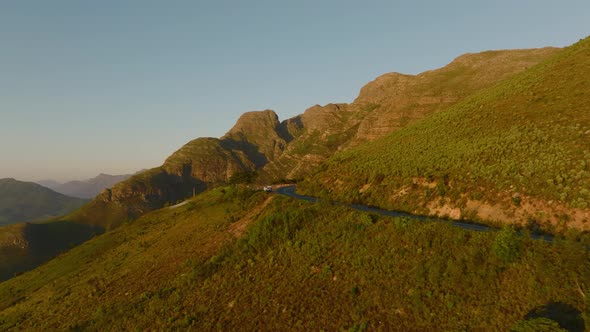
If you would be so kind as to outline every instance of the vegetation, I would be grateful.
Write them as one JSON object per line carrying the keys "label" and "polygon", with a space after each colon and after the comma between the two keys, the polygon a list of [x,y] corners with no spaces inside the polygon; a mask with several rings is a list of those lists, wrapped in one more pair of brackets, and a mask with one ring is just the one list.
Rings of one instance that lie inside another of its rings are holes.
{"label": "vegetation", "polygon": [[[269,329],[274,330],[456,330],[508,330],[548,303],[559,303],[576,311],[577,323],[590,311],[584,297],[590,287],[590,255],[583,245],[564,240],[551,244],[522,237],[519,255],[510,262],[493,255],[500,233],[473,233],[439,222],[431,223],[379,216],[321,203],[311,204],[248,190],[242,187],[227,187],[208,192],[179,207],[158,210],[71,250],[37,269],[0,284],[0,329],[49,330],[81,329],[98,330],[148,329],[219,330]],[[245,225],[246,233],[235,232]]]}
{"label": "vegetation", "polygon": [[229,184],[249,184],[253,183],[257,176],[257,172],[253,171],[244,171],[240,172],[237,172],[231,175],[229,179]]}
{"label": "vegetation", "polygon": [[[590,84],[586,77],[590,76],[590,39],[586,39],[561,51],[548,60],[465,100],[418,123],[404,128],[383,139],[336,155],[311,179],[299,187],[310,192],[328,191],[334,199],[352,202],[363,202],[384,207],[428,213],[432,206],[450,203],[468,213],[467,204],[470,200],[506,205],[505,210],[515,210],[527,203],[532,204],[552,201],[568,209],[587,209],[590,205],[590,112]],[[583,218],[572,220],[571,216],[542,216],[532,215],[531,218],[559,219],[562,223],[577,222],[580,229]],[[544,207],[537,206],[537,211]]]}
{"label": "vegetation", "polygon": [[[51,224],[16,224],[0,236],[0,243],[24,244],[0,249],[0,263],[9,265],[15,257],[26,264],[29,251],[53,255],[97,233],[109,230],[35,269],[0,284],[0,330],[395,330],[411,331],[448,330],[578,331],[590,328],[590,256],[588,239],[575,231],[550,243],[534,240],[508,226],[497,232],[474,233],[443,223],[380,216],[322,202],[313,204],[251,190],[239,184],[251,183],[262,166],[277,160],[275,178],[300,176],[293,169],[306,173],[303,163],[315,164],[351,143],[394,100],[379,93],[396,85],[386,81],[383,89],[364,89],[358,104],[318,106],[282,125],[272,111],[263,112],[265,130],[257,130],[260,114],[250,113],[222,139],[195,139],[169,157],[163,166],[138,174],[101,195],[79,211]],[[590,202],[590,123],[589,100],[590,40],[583,40],[540,65],[378,141],[336,155],[311,178],[303,181],[304,190],[313,195],[416,211],[456,204],[467,217],[469,200],[497,203],[514,210],[530,206],[533,198],[543,202],[554,201],[570,209],[587,209]],[[456,92],[450,99],[442,86],[414,85],[417,98],[402,106],[386,130],[409,124],[486,86],[518,69],[493,70],[490,77],[478,77],[462,59],[444,70],[426,73]],[[233,186],[213,189],[183,202],[193,193],[229,181]],[[565,225],[578,217],[564,213],[557,216]],[[484,52],[477,57],[496,57],[500,52]],[[408,79],[406,75],[390,74],[394,81]],[[0,277],[15,272],[0,267]],[[465,81],[465,75],[482,84]],[[375,117],[363,124],[364,116]]]}
{"label": "vegetation", "polygon": [[0,282],[9,279],[15,275],[34,268],[56,256],[56,255],[69,249],[83,242],[104,231],[102,228],[65,221],[54,221],[56,222],[39,223],[35,224],[27,223],[22,223],[10,225],[2,228],[0,232]]}

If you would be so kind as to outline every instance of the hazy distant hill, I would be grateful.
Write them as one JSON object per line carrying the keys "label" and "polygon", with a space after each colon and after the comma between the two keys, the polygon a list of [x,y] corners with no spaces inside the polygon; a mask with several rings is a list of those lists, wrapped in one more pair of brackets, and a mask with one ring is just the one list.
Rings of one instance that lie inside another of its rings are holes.
{"label": "hazy distant hill", "polygon": [[10,178],[0,179],[0,225],[5,225],[16,222],[40,220],[67,214],[78,208],[84,204],[86,200],[77,198],[69,197],[51,190],[35,183],[29,182],[23,182]]}
{"label": "hazy distant hill", "polygon": [[97,195],[104,189],[109,188],[118,183],[127,179],[133,174],[117,175],[102,174],[90,179],[79,181],[72,181],[64,183],[60,183],[52,180],[47,180],[36,182],[59,193],[69,196],[88,199],[94,198]]}

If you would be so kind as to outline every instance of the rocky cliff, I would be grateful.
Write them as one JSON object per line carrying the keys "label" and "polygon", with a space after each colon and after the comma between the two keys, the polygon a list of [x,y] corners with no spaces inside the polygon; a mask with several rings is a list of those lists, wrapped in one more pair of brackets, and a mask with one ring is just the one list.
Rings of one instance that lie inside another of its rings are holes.
{"label": "rocky cliff", "polygon": [[275,112],[268,110],[244,113],[231,130],[221,138],[199,138],[188,143],[170,156],[162,166],[132,177],[103,192],[87,206],[73,215],[71,219],[109,228],[115,227],[123,221],[180,200],[211,187],[228,182],[232,175],[242,172],[257,172],[259,183],[281,180],[301,178],[336,152],[387,135],[432,113],[448,107],[474,93],[490,86],[547,58],[558,50],[553,48],[531,50],[493,51],[460,56],[445,67],[415,75],[392,73],[382,75],[362,88],[357,99],[352,104],[329,104],[324,106],[316,105],[306,110],[303,114],[281,122]]}
{"label": "rocky cliff", "polygon": [[357,143],[382,137],[394,131],[423,118],[432,113],[451,106],[468,96],[492,85],[538,63],[554,53],[560,49],[550,47],[537,49],[489,51],[480,53],[462,55],[443,68],[429,71],[416,75],[407,75],[396,73],[388,73],[377,78],[363,87],[353,104],[363,104],[374,105],[372,110],[366,115],[360,125],[355,139]]}

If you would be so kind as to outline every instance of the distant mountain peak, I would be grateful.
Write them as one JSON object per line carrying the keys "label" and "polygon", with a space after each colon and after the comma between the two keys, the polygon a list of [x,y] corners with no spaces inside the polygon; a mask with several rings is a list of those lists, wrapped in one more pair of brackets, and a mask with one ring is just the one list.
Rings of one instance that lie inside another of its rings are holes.
{"label": "distant mountain peak", "polygon": [[86,199],[94,198],[96,196],[103,190],[111,187],[115,184],[127,179],[132,176],[131,174],[119,175],[112,175],[104,173],[101,173],[94,177],[84,180],[77,180],[61,183],[50,180],[38,181],[38,183],[55,191],[68,196]]}

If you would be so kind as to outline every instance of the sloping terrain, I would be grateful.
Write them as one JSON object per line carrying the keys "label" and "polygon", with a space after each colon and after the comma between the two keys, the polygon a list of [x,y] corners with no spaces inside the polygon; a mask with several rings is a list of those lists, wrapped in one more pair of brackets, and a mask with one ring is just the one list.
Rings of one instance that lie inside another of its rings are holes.
{"label": "sloping terrain", "polygon": [[[90,234],[111,230],[148,212],[176,203],[210,188],[228,183],[245,183],[255,181],[262,183],[278,182],[306,177],[312,170],[338,151],[344,150],[398,129],[421,118],[455,103],[473,93],[545,59],[558,51],[553,48],[487,52],[462,56],[443,68],[416,75],[387,74],[366,85],[353,104],[330,104],[323,106],[313,106],[300,115],[281,122],[273,111],[250,112],[243,114],[232,129],[221,138],[198,138],[188,143],[170,156],[162,166],[142,172],[103,191],[84,207],[60,220],[64,224],[88,226]],[[56,248],[67,248],[72,243],[79,243],[79,237],[69,239],[62,238],[63,244],[54,243]],[[11,274],[22,270],[5,266]],[[378,125],[380,129],[376,131],[369,131]]]}
{"label": "sloping terrain", "polygon": [[329,161],[323,169],[300,188],[309,192],[329,192],[330,196],[339,200],[359,202],[420,213],[528,224],[532,227],[571,227],[590,230],[590,80],[590,39],[585,39],[561,51],[548,60],[421,121],[396,132],[385,138],[339,154]]}
{"label": "sloping terrain", "polygon": [[278,121],[278,116],[272,111],[250,112],[243,114],[234,127],[223,138],[199,138],[191,141],[168,157],[162,166],[138,174],[105,190],[86,206],[66,219],[101,226],[107,229],[115,228],[125,221],[170,204],[180,201],[213,187],[228,183],[233,177],[240,179],[242,175],[255,174],[256,170],[268,163],[270,159],[281,153],[287,143],[292,137],[286,127]]}
{"label": "sloping terrain", "polygon": [[407,75],[396,73],[385,74],[364,86],[352,104],[330,104],[323,106],[315,105],[299,116],[288,121],[299,124],[295,139],[289,144],[282,155],[264,167],[262,171],[263,179],[270,181],[280,179],[299,179],[305,177],[310,171],[336,152],[373,140],[383,137],[410,124],[414,123],[433,113],[449,107],[476,92],[491,86],[546,59],[557,52],[556,48],[490,51],[479,53],[462,55],[443,68],[429,71],[416,75]]}
{"label": "sloping terrain", "polygon": [[0,226],[7,225],[15,222],[36,221],[50,218],[67,214],[78,208],[88,201],[85,200],[66,196],[34,183],[18,181],[14,179],[9,178],[7,179],[0,179]]}
{"label": "sloping terrain", "polygon": [[396,73],[390,73],[382,75],[362,88],[354,104],[364,104],[375,105],[374,109],[363,120],[359,127],[356,137],[356,143],[372,140],[386,136],[392,132],[422,119],[428,115],[451,106],[476,92],[489,87],[494,84],[526,69],[536,64],[557,52],[557,48],[541,48],[535,49],[490,51],[461,55],[445,67],[415,75],[407,75]]}
{"label": "sloping terrain", "polygon": [[584,245],[566,239],[552,244],[519,237],[510,229],[497,233],[472,233],[441,223],[417,222],[368,214],[325,204],[312,204],[227,186],[202,194],[185,204],[152,212],[113,231],[94,238],[34,270],[0,284],[0,330],[260,330],[379,330],[398,331],[451,330],[506,330],[528,318],[543,317],[572,331],[582,331],[589,320],[590,306],[586,299],[590,285],[590,256]]}
{"label": "sloping terrain", "polygon": [[57,222],[37,223],[21,223],[5,226],[0,229],[0,282],[8,279],[20,273],[34,268],[56,256],[56,255],[69,249],[103,232],[103,228],[64,221],[55,221]]}
{"label": "sloping terrain", "polygon": [[[134,176],[97,196],[93,202],[70,218],[109,229],[128,219],[133,219],[147,212],[178,201],[209,188],[229,182],[233,177],[242,178],[240,174],[256,174],[260,183],[302,178],[315,167],[338,151],[396,130],[405,125],[450,105],[475,92],[545,59],[558,50],[553,48],[487,52],[461,56],[446,67],[414,76],[409,75],[389,74],[379,78],[362,89],[359,97],[353,104],[332,104],[312,107],[299,116],[280,122],[274,111],[249,112],[242,115],[233,128],[221,138],[199,138],[188,143],[169,157],[161,167]],[[367,128],[376,128],[377,121],[380,126],[379,133],[368,133]]]}

